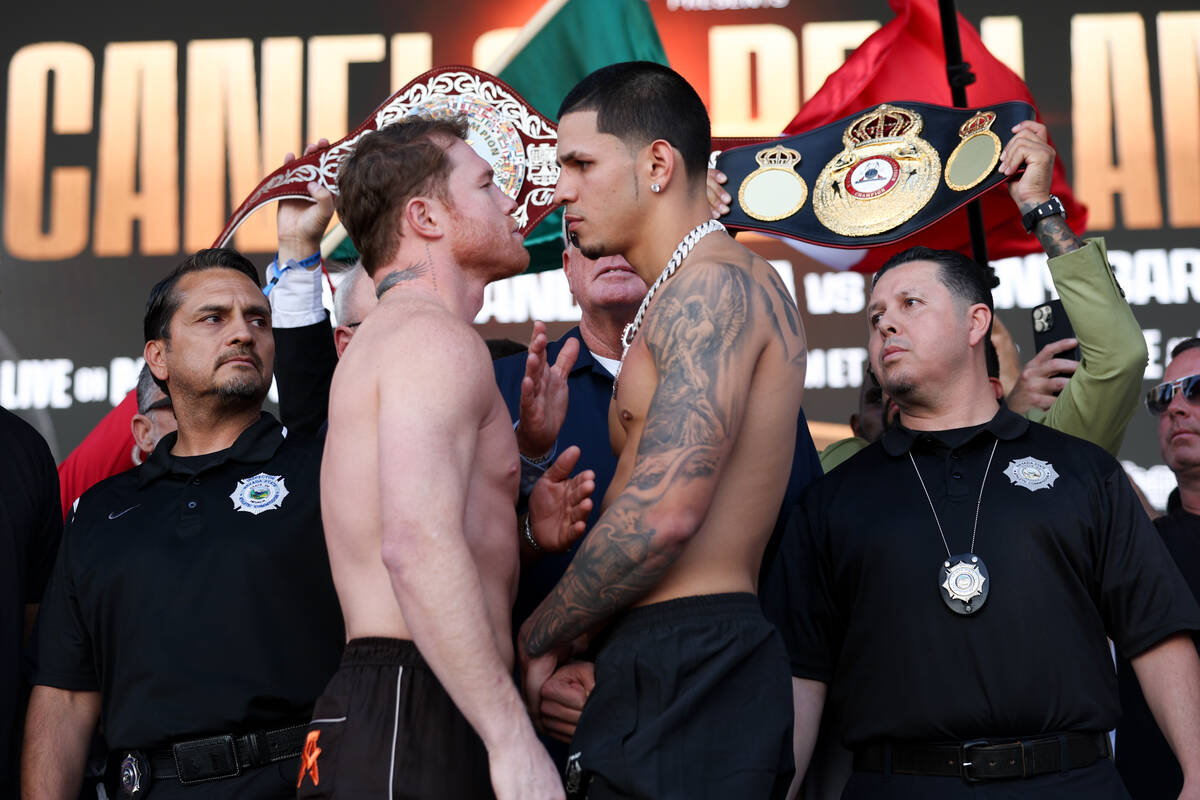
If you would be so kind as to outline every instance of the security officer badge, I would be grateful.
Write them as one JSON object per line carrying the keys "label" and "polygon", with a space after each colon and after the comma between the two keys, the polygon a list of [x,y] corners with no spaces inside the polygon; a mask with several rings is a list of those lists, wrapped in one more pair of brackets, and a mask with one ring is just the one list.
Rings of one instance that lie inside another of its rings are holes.
{"label": "security officer badge", "polygon": [[1031,457],[1012,460],[1003,473],[1009,478],[1012,484],[1021,486],[1033,492],[1040,490],[1052,488],[1059,475],[1050,463]]}
{"label": "security officer badge", "polygon": [[149,762],[145,755],[139,751],[128,751],[124,755],[119,766],[119,795],[124,798],[139,798],[144,797],[149,793],[152,782],[152,774]]}
{"label": "security officer badge", "polygon": [[252,477],[240,480],[230,496],[235,510],[248,512],[255,515],[271,510],[280,508],[284,500],[289,493],[286,487],[282,476],[272,476],[265,473],[260,473]]}
{"label": "security officer badge", "polygon": [[844,236],[869,236],[889,231],[916,215],[931,199],[938,187],[941,174],[941,162],[936,150],[919,136],[923,125],[922,117],[915,110],[883,104],[853,121],[843,132],[844,149],[824,167],[816,181],[813,192],[813,211],[827,229]]}

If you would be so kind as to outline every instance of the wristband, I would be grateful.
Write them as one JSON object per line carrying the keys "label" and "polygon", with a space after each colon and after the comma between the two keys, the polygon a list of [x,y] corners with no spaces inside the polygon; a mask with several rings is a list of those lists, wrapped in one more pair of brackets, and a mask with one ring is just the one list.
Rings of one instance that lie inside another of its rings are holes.
{"label": "wristband", "polygon": [[267,268],[267,273],[270,277],[263,291],[264,295],[268,296],[287,270],[293,268],[309,268],[319,265],[322,259],[319,249],[316,253],[300,260],[289,259],[281,268],[278,264],[278,250]]}

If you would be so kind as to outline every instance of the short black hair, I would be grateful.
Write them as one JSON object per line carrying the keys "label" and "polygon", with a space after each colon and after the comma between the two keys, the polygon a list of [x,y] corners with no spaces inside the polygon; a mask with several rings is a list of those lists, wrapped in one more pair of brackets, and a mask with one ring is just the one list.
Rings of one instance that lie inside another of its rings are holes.
{"label": "short black hair", "polygon": [[143,323],[144,341],[148,342],[157,339],[170,340],[169,324],[180,304],[180,299],[175,289],[179,280],[186,274],[213,269],[229,269],[244,273],[257,287],[262,284],[257,268],[239,252],[230,248],[212,248],[198,251],[185,259],[153,287],[147,300]]}
{"label": "short black hair", "polygon": [[[156,339],[170,340],[170,322],[181,303],[176,287],[179,280],[186,274],[213,269],[230,269],[243,273],[258,287],[262,284],[256,267],[240,253],[230,248],[212,248],[198,251],[184,260],[152,288],[146,306],[143,323],[144,341],[149,342]],[[154,381],[164,393],[170,396],[167,383],[154,376]]]}
{"label": "short black hair", "polygon": [[1200,347],[1200,337],[1191,337],[1176,344],[1172,349],[1170,353],[1170,358],[1173,359],[1183,352]]}
{"label": "short black hair", "polygon": [[693,87],[673,69],[654,62],[632,61],[613,64],[596,70],[582,80],[566,95],[558,111],[558,119],[571,112],[597,111],[597,131],[617,136],[629,146],[639,148],[660,138],[666,141],[681,152],[689,186],[706,179],[711,147],[711,125],[706,108]]}
{"label": "short black hair", "polygon": [[881,276],[892,268],[916,261],[931,261],[939,266],[939,279],[953,295],[971,304],[982,303],[994,311],[991,289],[998,285],[999,281],[993,269],[981,267],[977,262],[957,251],[949,250],[937,250],[921,246],[915,246],[892,256],[881,266],[872,279],[872,289],[876,285]]}

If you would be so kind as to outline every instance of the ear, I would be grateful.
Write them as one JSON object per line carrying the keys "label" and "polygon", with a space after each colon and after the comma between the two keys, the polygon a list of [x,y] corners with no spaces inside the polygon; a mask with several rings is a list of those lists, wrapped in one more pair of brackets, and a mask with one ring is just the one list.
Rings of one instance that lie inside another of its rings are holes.
{"label": "ear", "polygon": [[153,424],[147,416],[139,413],[134,415],[131,421],[131,431],[137,447],[144,453],[152,453],[155,445],[152,436]]}
{"label": "ear", "polygon": [[563,273],[567,281],[569,289],[573,297],[576,295],[573,279],[574,271],[570,268],[571,258],[568,250],[564,248],[562,255],[562,261]]}
{"label": "ear", "polygon": [[648,173],[646,177],[647,183],[644,188],[648,189],[651,184],[658,184],[665,193],[679,164],[678,154],[670,143],[661,139],[657,139],[646,148],[646,162]]}
{"label": "ear", "polygon": [[402,233],[404,226],[419,236],[426,239],[439,239],[444,235],[443,224],[443,219],[447,212],[446,205],[436,198],[425,196],[412,197],[405,205],[402,214]]}
{"label": "ear", "polygon": [[998,401],[1004,399],[1004,390],[1003,385],[998,378],[989,377],[988,379],[993,389],[995,397]]}
{"label": "ear", "polygon": [[973,347],[980,344],[991,328],[992,318],[992,313],[984,303],[977,303],[970,306],[968,310],[968,344]]}
{"label": "ear", "polygon": [[334,332],[335,350],[339,360],[353,337],[353,330],[343,325],[335,326]]}
{"label": "ear", "polygon": [[851,429],[854,436],[860,436],[858,425],[858,413],[851,413],[849,420],[849,426]]}
{"label": "ear", "polygon": [[154,377],[166,383],[170,374],[165,360],[166,340],[156,339],[146,343],[144,349],[144,359]]}

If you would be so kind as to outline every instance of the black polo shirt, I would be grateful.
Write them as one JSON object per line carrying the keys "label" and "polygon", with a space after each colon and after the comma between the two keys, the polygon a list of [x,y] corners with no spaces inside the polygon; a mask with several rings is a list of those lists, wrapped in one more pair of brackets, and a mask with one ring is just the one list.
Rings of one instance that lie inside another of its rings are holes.
{"label": "black polo shirt", "polygon": [[[1133,493],[1119,464],[1099,447],[1026,420],[1002,407],[992,420],[977,428],[933,433],[910,431],[898,426],[811,487],[798,504],[766,583],[766,609],[785,637],[795,676],[828,682],[833,709],[845,723],[843,739],[850,748],[875,739],[948,740],[1027,735],[1056,731],[1103,731],[1115,727],[1119,713],[1115,675],[1105,636],[1109,634],[1122,654],[1135,655],[1177,631],[1200,629],[1200,609]],[[974,616],[959,616],[944,605],[939,588],[939,571],[947,553],[908,454],[913,453],[954,554],[968,553],[981,480],[994,442],[996,449],[983,493],[975,550],[990,571],[990,596]]]}
{"label": "black polo shirt", "polygon": [[0,797],[17,796],[15,780],[21,730],[24,719],[23,688],[20,675],[25,606],[40,603],[59,544],[62,529],[57,472],[47,444],[33,427],[6,410],[0,409],[0,551],[0,662]]}
{"label": "black polo shirt", "polygon": [[144,465],[102,482],[83,495],[68,524],[38,624],[35,684],[102,693],[102,727],[112,747],[153,747],[196,736],[280,727],[308,720],[313,703],[336,668],[344,641],[342,620],[330,572],[319,510],[320,441],[287,435],[276,419],[265,413],[229,449],[205,456],[178,458],[170,454],[176,434],[165,437]]}

